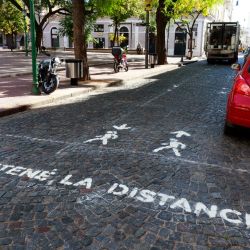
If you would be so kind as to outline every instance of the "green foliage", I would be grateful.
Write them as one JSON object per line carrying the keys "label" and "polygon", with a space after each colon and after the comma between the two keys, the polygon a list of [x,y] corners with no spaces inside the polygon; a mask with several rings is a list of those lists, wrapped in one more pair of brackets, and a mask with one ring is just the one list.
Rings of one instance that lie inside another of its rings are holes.
{"label": "green foliage", "polygon": [[127,1],[121,0],[114,0],[108,9],[106,9],[103,13],[103,15],[109,16],[113,22],[113,25],[115,28],[113,40],[112,40],[114,45],[116,41],[120,41],[118,38],[118,28],[122,22],[123,22],[128,18],[133,16],[137,17],[141,17],[143,15],[144,9],[144,1],[132,0],[125,0]]}
{"label": "green foliage", "polygon": [[173,19],[178,19],[182,24],[182,25],[187,27],[188,31],[188,33],[191,33],[194,25],[198,17],[201,15],[205,16],[209,15],[210,10],[211,10],[215,5],[223,3],[224,0],[177,0],[175,4],[174,5]]}
{"label": "green foliage", "polygon": [[[210,11],[215,5],[223,3],[223,0],[177,0],[174,6],[173,18],[178,20],[180,22],[182,27],[186,27],[187,29],[187,33],[189,36],[190,41],[189,41],[188,45],[189,55],[190,60],[192,58],[193,44],[193,31],[196,21],[200,15],[207,16],[208,16]],[[181,25],[177,23],[179,26]]]}
{"label": "green foliage", "polygon": [[[87,41],[92,39],[91,36],[91,32],[94,28],[94,24],[97,18],[104,15],[109,11],[112,1],[110,0],[85,0],[84,3],[84,10],[83,8],[84,16],[84,33],[85,35],[84,40]],[[70,14],[68,15],[60,21],[60,25],[61,27],[59,31],[61,35],[66,35],[71,38],[73,39],[73,27],[72,14],[71,16],[72,10],[72,5],[71,1],[69,1],[67,7],[69,10]]]}
{"label": "green foliage", "polygon": [[124,36],[124,34],[122,34],[115,38],[115,33],[114,35],[114,33],[110,33],[109,35],[109,39],[112,41],[114,41],[114,39],[116,39],[116,41],[114,42],[121,43],[127,40],[127,37]]}
{"label": "green foliage", "polygon": [[174,7],[175,15],[175,17],[185,16],[188,17],[194,13],[199,13],[205,16],[207,16],[214,5],[223,3],[223,0],[177,0]]}
{"label": "green foliage", "polygon": [[111,6],[107,12],[106,14],[113,20],[114,24],[119,24],[124,21],[128,18],[132,16],[139,17],[144,11],[144,3],[143,1],[133,0],[125,0],[127,1],[121,0],[116,0],[114,1],[113,1]]}
{"label": "green foliage", "polygon": [[[2,3],[0,6],[0,31],[1,31],[6,34],[12,34],[25,31],[24,30],[24,18],[22,12],[21,12],[8,1],[2,1]],[[20,1],[16,1],[19,3],[20,3]]]}

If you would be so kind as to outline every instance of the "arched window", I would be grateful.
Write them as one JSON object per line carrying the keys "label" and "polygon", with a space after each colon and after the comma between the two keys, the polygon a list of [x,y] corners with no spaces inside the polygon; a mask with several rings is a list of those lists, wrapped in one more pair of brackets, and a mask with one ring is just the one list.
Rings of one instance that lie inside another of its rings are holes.
{"label": "arched window", "polygon": [[58,48],[59,46],[59,38],[58,29],[55,27],[54,26],[51,30],[51,47],[54,48]]}
{"label": "arched window", "polygon": [[122,40],[120,46],[123,47],[127,46],[129,43],[129,31],[127,27],[123,26],[124,27],[121,27],[119,31],[121,37],[122,34],[126,39],[123,41]]}

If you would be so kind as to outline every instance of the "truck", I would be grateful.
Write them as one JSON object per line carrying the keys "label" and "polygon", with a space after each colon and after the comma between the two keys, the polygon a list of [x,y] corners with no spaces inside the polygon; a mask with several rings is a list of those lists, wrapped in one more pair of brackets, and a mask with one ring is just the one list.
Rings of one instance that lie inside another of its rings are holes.
{"label": "truck", "polygon": [[240,26],[238,22],[211,22],[207,24],[205,40],[205,50],[208,63],[212,63],[216,61],[227,61],[230,63],[235,63],[238,59],[238,48],[239,44]]}

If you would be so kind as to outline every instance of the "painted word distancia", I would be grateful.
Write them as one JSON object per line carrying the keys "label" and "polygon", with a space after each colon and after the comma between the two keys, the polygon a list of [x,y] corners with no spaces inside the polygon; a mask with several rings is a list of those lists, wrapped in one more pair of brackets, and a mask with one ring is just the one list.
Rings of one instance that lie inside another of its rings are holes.
{"label": "painted word distancia", "polygon": [[56,182],[63,185],[67,186],[71,186],[71,185],[76,187],[79,186],[85,186],[86,189],[90,189],[92,184],[92,178],[86,178],[75,183],[70,180],[71,178],[72,180],[72,175],[68,175],[58,181],[55,180],[58,179],[57,173],[57,169],[53,169],[52,171],[42,170],[36,170],[19,166],[9,165],[0,164],[0,171],[4,172],[6,174],[14,176],[18,176],[21,177],[26,176],[31,179],[34,179],[40,181],[48,181],[46,185],[51,185]]}
{"label": "painted word distancia", "polygon": [[220,217],[224,220],[233,224],[239,225],[245,223],[248,229],[250,229],[250,214],[245,213],[245,216],[240,212],[236,210],[230,209],[225,209],[219,210],[216,205],[212,205],[208,207],[204,204],[202,202],[198,202],[191,206],[189,201],[185,198],[177,198],[171,195],[166,194],[145,189],[140,190],[140,189],[135,187],[131,189],[127,186],[123,184],[114,183],[109,189],[106,193],[112,194],[118,196],[122,196],[126,195],[129,198],[133,198],[139,201],[147,203],[153,203],[157,202],[160,206],[164,206],[167,202],[172,210],[181,209],[188,213],[194,213],[198,217],[201,213],[206,214],[209,218],[213,218]]}
{"label": "painted word distancia", "polygon": [[[216,205],[207,206],[201,202],[192,202],[192,206],[186,198],[177,198],[174,196],[146,189],[141,189],[136,187],[130,188],[126,185],[118,183],[114,183],[106,192],[115,196],[125,196],[130,199],[134,199],[141,202],[146,203],[150,203],[159,204],[159,206],[169,205],[170,209],[174,210],[181,209],[188,213],[194,213],[197,217],[201,214],[206,214],[210,218],[222,217],[222,219],[235,225],[240,225],[245,224],[248,230],[250,227],[250,214],[246,213],[242,213],[236,210],[230,209],[228,208],[220,210]],[[92,178],[85,178],[79,181],[75,182],[71,181],[73,176],[69,174],[62,178],[57,172],[57,169],[53,169],[52,171],[42,170],[36,170],[19,166],[0,164],[0,172],[13,176],[17,176],[21,177],[26,176],[31,179],[35,179],[42,182],[46,182],[46,185],[51,185],[56,183],[66,186],[72,186],[76,187],[83,186],[87,189],[90,189],[92,186]],[[78,203],[84,202],[84,196],[78,199]]]}

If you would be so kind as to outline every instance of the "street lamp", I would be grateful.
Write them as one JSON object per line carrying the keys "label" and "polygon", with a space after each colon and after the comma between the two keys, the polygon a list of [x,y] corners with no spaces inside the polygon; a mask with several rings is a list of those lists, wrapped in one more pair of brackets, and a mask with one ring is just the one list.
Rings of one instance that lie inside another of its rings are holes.
{"label": "street lamp", "polygon": [[26,19],[27,11],[25,9],[25,5],[22,12],[24,20],[24,36],[25,42],[24,40],[25,46],[25,55],[28,56],[28,43],[27,28]]}
{"label": "street lamp", "polygon": [[145,0],[145,4],[146,18],[146,24],[145,41],[145,67],[147,70],[148,66],[148,62],[149,46],[149,13],[152,9],[152,0]]}
{"label": "street lamp", "polygon": [[37,67],[36,60],[37,56],[36,45],[36,40],[35,23],[35,19],[34,4],[34,0],[29,0],[30,6],[30,16],[31,34],[32,54],[32,68],[33,80],[32,93],[36,95],[42,94],[41,93],[38,87]]}

